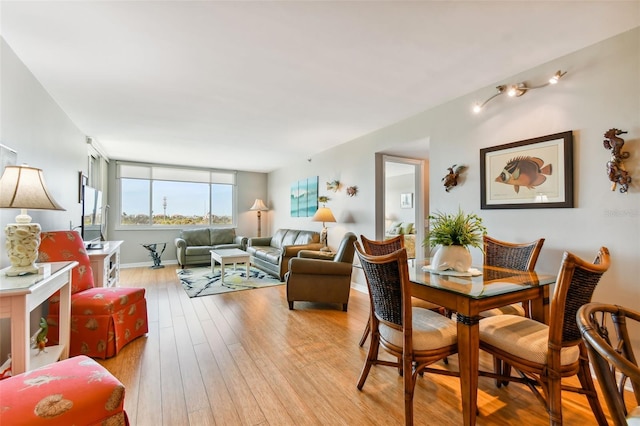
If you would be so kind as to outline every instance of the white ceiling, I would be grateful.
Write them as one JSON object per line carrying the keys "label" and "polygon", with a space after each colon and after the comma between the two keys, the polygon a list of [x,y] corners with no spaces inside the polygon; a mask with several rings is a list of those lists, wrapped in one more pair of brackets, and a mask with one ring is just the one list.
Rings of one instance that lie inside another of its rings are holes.
{"label": "white ceiling", "polygon": [[0,1],[0,34],[81,131],[97,140],[110,158],[267,172],[348,141],[538,65],[640,25],[640,1],[422,1],[335,1]]}

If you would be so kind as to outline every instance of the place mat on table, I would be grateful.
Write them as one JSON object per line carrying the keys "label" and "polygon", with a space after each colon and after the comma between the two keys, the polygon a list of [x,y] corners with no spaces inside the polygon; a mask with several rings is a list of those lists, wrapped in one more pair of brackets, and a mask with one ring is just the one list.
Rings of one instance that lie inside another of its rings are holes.
{"label": "place mat on table", "polygon": [[469,277],[482,275],[481,271],[475,268],[471,268],[465,272],[461,272],[453,270],[438,270],[432,267],[434,265],[427,265],[422,267],[422,271],[434,274],[450,276]]}

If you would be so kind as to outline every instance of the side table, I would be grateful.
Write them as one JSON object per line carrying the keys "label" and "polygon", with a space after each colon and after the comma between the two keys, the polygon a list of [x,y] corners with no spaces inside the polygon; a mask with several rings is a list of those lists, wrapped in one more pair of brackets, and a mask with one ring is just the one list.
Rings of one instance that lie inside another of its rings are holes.
{"label": "side table", "polygon": [[[64,359],[68,358],[69,350],[71,319],[71,271],[79,262],[54,262],[37,264],[39,270],[38,275],[29,275],[13,277],[6,276],[4,270],[0,271],[0,318],[10,318],[11,324],[11,338],[12,374],[14,375]],[[60,290],[59,345],[48,346],[44,353],[30,347],[30,312],[43,303],[58,290]]]}
{"label": "side table", "polygon": [[161,243],[154,243],[142,244],[143,247],[147,249],[150,253],[150,257],[152,258],[154,265],[149,268],[154,269],[164,268],[164,265],[161,265],[161,257],[163,253],[166,248],[166,242]]}
{"label": "side table", "polygon": [[102,244],[102,249],[88,249],[87,253],[90,259],[95,283],[96,287],[111,287],[118,286],[120,270],[120,247],[124,241],[104,241]]}

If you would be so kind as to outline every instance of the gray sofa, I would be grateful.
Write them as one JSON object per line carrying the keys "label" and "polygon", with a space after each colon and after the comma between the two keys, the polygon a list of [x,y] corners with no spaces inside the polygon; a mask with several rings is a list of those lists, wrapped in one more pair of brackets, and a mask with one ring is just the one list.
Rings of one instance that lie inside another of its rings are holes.
{"label": "gray sofa", "polygon": [[314,231],[310,231],[289,229],[279,229],[270,237],[249,238],[247,244],[246,250],[251,256],[251,264],[272,275],[277,277],[283,282],[285,274],[288,273],[289,261],[292,257],[296,257],[301,250],[319,250],[324,246],[320,241],[320,234]]}
{"label": "gray sofa", "polygon": [[182,230],[180,236],[174,240],[177,252],[177,259],[182,268],[187,265],[211,263],[210,249],[228,249],[235,248],[245,250],[247,242],[247,237],[237,236],[234,228],[198,228],[192,229]]}

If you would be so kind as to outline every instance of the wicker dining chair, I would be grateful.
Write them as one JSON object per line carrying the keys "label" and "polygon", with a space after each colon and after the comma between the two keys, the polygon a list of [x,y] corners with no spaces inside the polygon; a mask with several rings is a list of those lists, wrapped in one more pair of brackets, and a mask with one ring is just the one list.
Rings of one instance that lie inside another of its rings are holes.
{"label": "wicker dining chair", "polygon": [[[514,243],[503,241],[484,235],[483,237],[484,265],[514,269],[524,271],[533,271],[545,240],[544,237],[528,243]],[[529,313],[530,309],[528,301],[521,302],[480,312],[481,317],[486,317],[505,314],[512,314],[530,317]]]}
{"label": "wicker dining chair", "polygon": [[[615,426],[625,426],[629,424],[640,424],[640,367],[633,351],[633,343],[628,329],[636,329],[640,321],[640,312],[620,306],[600,303],[588,303],[579,309],[577,315],[577,321],[590,358],[612,419]],[[631,383],[635,399],[636,408],[628,409],[624,397],[626,381]],[[627,319],[632,320],[635,327],[627,327]]]}
{"label": "wicker dining chair", "polygon": [[[518,377],[482,372],[482,375],[526,384],[545,405],[550,416],[550,425],[562,425],[562,407],[561,390],[567,390],[585,394],[596,419],[600,425],[606,425],[606,419],[598,400],[597,395],[590,372],[588,356],[576,320],[576,314],[579,308],[590,301],[596,286],[610,265],[610,257],[607,247],[601,247],[593,264],[565,251],[556,282],[556,287],[551,301],[549,325],[544,324],[529,318],[516,315],[499,315],[483,319],[479,322],[480,348],[510,365],[519,373]],[[578,375],[581,388],[561,384],[562,378]],[[536,386],[542,387],[542,394],[537,390]]]}
{"label": "wicker dining chair", "polygon": [[[377,256],[382,255],[389,254],[404,247],[404,239],[402,234],[382,241],[376,240],[371,240],[361,235],[360,237],[363,249],[366,254]],[[442,313],[444,310],[441,306],[418,298],[412,298],[412,306],[428,309]],[[366,324],[363,334],[359,342],[359,346],[363,346],[371,331],[370,320]]]}
{"label": "wicker dining chair", "polygon": [[[484,265],[514,269],[524,271],[533,271],[545,240],[544,238],[525,243],[515,243],[503,241],[484,235],[483,239]],[[480,312],[479,316],[483,318],[499,315],[508,314],[530,317],[530,302],[527,300]],[[510,375],[511,369],[509,365],[504,363],[497,358],[494,358],[494,370],[497,374]],[[508,384],[508,382],[497,380],[496,384],[497,388]]]}
{"label": "wicker dining chair", "polygon": [[[356,387],[361,391],[373,364],[396,367],[404,375],[405,425],[413,425],[413,397],[417,376],[423,372],[439,372],[428,366],[457,352],[457,330],[455,321],[430,310],[411,306],[410,285],[406,249],[402,248],[388,255],[374,256],[366,254],[358,242],[355,242],[356,250],[366,278],[373,313],[371,321],[371,342],[365,363]],[[399,361],[382,360],[378,358],[380,346]],[[456,374],[446,371],[448,375]]]}

